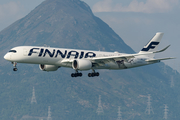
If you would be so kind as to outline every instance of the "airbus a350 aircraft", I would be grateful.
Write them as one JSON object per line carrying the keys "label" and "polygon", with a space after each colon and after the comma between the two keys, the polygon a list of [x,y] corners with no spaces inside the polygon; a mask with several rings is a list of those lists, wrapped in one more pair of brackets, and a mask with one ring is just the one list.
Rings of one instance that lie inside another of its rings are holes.
{"label": "airbus a350 aircraft", "polygon": [[135,54],[128,54],[116,52],[106,52],[98,51],[78,50],[74,49],[54,48],[49,47],[29,46],[21,46],[13,48],[4,56],[4,60],[5,59],[11,62],[14,66],[13,70],[17,72],[17,66],[16,68],[17,63],[39,64],[40,69],[44,71],[56,71],[58,68],[63,67],[67,67],[72,68],[76,71],[70,75],[73,77],[81,77],[82,73],[77,72],[80,71],[88,70],[92,69],[92,73],[87,74],[90,77],[99,76],[99,73],[94,71],[97,69],[113,69],[115,70],[120,69],[124,69],[142,66],[151,64],[159,62],[162,60],[172,59],[174,58],[167,58],[155,59],[154,57],[155,53],[157,53],[165,51],[169,46],[161,50],[157,51],[157,48],[163,35],[163,33],[156,33],[156,34],[151,40],[139,53]]}

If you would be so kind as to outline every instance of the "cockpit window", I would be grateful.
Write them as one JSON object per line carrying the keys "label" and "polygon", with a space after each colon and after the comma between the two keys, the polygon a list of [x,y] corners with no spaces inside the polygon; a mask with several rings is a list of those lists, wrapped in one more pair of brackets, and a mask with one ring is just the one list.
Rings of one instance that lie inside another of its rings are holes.
{"label": "cockpit window", "polygon": [[10,50],[9,52],[17,53],[16,52],[18,51],[14,50]]}

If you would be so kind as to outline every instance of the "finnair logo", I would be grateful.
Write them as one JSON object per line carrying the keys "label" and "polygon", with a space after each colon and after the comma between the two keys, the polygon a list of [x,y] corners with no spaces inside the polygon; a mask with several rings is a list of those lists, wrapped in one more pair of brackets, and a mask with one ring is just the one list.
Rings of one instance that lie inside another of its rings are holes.
{"label": "finnair logo", "polygon": [[75,59],[79,58],[80,59],[85,58],[89,58],[96,57],[96,54],[92,52],[86,52],[82,51],[80,52],[76,51],[72,51],[62,50],[64,51],[53,49],[53,51],[48,50],[50,49],[46,49],[40,48],[42,49],[38,48],[33,48],[31,49],[30,50],[28,54],[28,56],[31,56],[33,54],[37,54],[39,58],[40,57],[44,57],[48,55],[50,58],[54,58],[52,57],[57,58],[59,56],[61,56],[61,58],[65,58],[69,59],[72,55],[74,58]]}
{"label": "finnair logo", "polygon": [[149,51],[150,49],[154,49],[156,46],[157,44],[158,46],[159,42],[151,42],[145,49],[145,47],[140,51]]}

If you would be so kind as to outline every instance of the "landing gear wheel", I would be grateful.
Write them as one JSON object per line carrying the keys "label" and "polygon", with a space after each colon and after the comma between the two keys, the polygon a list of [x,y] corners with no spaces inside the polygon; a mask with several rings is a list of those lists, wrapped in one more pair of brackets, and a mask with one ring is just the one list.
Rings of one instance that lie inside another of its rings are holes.
{"label": "landing gear wheel", "polygon": [[13,68],[13,71],[17,71],[18,69],[17,68]]}
{"label": "landing gear wheel", "polygon": [[90,72],[89,74],[88,72],[88,77],[92,77]]}
{"label": "landing gear wheel", "polygon": [[73,72],[71,75],[71,77],[75,77]]}
{"label": "landing gear wheel", "polygon": [[77,75],[81,77],[82,75],[82,73],[77,73]]}
{"label": "landing gear wheel", "polygon": [[76,73],[75,72],[74,77],[77,77],[79,75]]}
{"label": "landing gear wheel", "polygon": [[99,72],[97,72],[95,76],[99,76]]}
{"label": "landing gear wheel", "polygon": [[91,77],[94,77],[95,75],[95,73],[91,73]]}

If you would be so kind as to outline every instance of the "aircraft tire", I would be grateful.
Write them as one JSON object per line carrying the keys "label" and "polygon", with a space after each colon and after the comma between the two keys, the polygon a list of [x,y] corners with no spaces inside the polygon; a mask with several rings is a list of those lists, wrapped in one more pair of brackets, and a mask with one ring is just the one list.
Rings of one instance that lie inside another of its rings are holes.
{"label": "aircraft tire", "polygon": [[71,75],[71,77],[75,77],[73,72]]}
{"label": "aircraft tire", "polygon": [[13,71],[17,71],[18,69],[17,68],[13,68]]}
{"label": "aircraft tire", "polygon": [[91,77],[94,77],[95,75],[95,73],[91,73]]}
{"label": "aircraft tire", "polygon": [[90,72],[89,74],[88,72],[88,77],[92,77]]}
{"label": "aircraft tire", "polygon": [[76,75],[81,77],[82,75],[82,73],[76,73],[78,74]]}
{"label": "aircraft tire", "polygon": [[98,73],[97,71],[96,76],[99,76],[99,72]]}
{"label": "aircraft tire", "polygon": [[82,77],[82,73],[80,73],[80,77]]}
{"label": "aircraft tire", "polygon": [[77,77],[79,75],[75,73],[74,76],[75,77]]}

